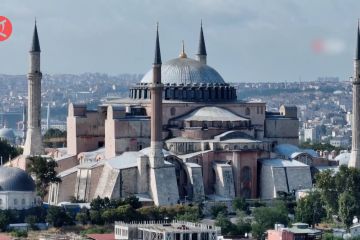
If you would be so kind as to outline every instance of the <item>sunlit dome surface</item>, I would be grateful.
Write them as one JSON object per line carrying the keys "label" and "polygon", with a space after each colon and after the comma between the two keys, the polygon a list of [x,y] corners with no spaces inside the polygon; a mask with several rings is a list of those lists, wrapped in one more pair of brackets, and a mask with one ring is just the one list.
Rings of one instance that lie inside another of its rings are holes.
{"label": "sunlit dome surface", "polygon": [[[211,67],[196,60],[188,58],[176,58],[162,64],[162,76],[161,74],[163,84],[192,84],[213,83],[224,84],[225,82],[221,76],[216,70]],[[152,69],[142,78],[141,83],[151,83],[153,78]]]}

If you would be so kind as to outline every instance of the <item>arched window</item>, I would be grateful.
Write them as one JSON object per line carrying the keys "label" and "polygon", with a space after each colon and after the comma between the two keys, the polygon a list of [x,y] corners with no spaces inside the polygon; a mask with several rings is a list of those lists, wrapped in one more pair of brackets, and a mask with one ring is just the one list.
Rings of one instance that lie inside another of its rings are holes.
{"label": "arched window", "polygon": [[17,205],[18,204],[18,200],[16,199],[14,199],[14,205]]}
{"label": "arched window", "polygon": [[245,115],[248,115],[246,116],[250,115],[250,108],[248,106],[245,110]]}
{"label": "arched window", "polygon": [[26,203],[25,199],[22,199],[21,204],[23,205],[27,204]]}
{"label": "arched window", "polygon": [[4,204],[3,203],[3,200],[1,198],[0,200],[0,205]]}

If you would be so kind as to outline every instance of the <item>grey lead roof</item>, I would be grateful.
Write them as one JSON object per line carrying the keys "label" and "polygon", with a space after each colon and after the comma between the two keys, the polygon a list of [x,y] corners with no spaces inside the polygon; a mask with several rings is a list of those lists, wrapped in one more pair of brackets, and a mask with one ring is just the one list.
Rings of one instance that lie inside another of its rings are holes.
{"label": "grey lead roof", "polygon": [[[225,82],[221,76],[216,70],[209,66],[193,59],[189,58],[176,58],[166,62],[162,66],[161,73],[162,83],[165,84],[169,83],[170,84],[192,84],[199,83],[197,84],[206,83],[215,83],[224,84]],[[142,78],[141,83],[151,83],[153,76],[152,69]]]}
{"label": "grey lead roof", "polygon": [[195,121],[245,121],[249,121],[249,119],[239,116],[226,109],[218,107],[212,106],[205,106],[207,107],[202,107],[195,110],[191,112],[190,113],[176,119],[176,120]]}
{"label": "grey lead roof", "polygon": [[39,39],[38,35],[36,21],[35,24],[34,30],[32,43],[30,51],[33,52],[41,52],[40,46]]}
{"label": "grey lead roof", "polygon": [[23,170],[19,168],[2,166],[1,168],[0,166],[0,191],[35,191],[35,184],[33,179]]}

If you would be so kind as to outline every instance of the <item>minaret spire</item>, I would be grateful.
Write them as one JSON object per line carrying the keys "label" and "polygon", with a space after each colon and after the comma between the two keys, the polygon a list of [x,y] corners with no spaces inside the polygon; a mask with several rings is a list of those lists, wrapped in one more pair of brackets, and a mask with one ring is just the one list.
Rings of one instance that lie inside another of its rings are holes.
{"label": "minaret spire", "polygon": [[357,43],[356,47],[355,60],[360,60],[360,29],[359,22],[360,20],[358,19],[357,35]]}
{"label": "minaret spire", "polygon": [[202,19],[201,21],[200,33],[199,42],[198,53],[196,54],[197,58],[197,60],[205,64],[207,63],[207,55],[205,42],[204,38],[203,29]]}
{"label": "minaret spire", "polygon": [[159,23],[157,23],[156,33],[156,37],[155,52],[154,62],[153,64],[155,65],[162,64],[161,57],[160,45],[159,38],[159,30],[158,32],[159,27]]}
{"label": "minaret spire", "polygon": [[37,23],[35,18],[35,25],[33,35],[32,43],[31,47],[30,52],[41,52],[39,40],[37,28]]}
{"label": "minaret spire", "polygon": [[358,21],[356,50],[354,62],[354,71],[352,91],[353,96],[352,107],[352,146],[350,159],[349,163],[349,167],[360,168],[360,36],[359,19]]}

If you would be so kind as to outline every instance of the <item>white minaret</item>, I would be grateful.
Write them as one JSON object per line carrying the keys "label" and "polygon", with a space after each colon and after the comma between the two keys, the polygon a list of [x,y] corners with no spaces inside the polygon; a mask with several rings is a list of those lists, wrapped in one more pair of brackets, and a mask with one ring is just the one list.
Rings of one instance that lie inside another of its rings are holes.
{"label": "white minaret", "polygon": [[351,157],[348,165],[349,167],[360,168],[360,102],[359,104],[360,98],[360,32],[359,25],[358,23],[357,35],[357,39],[356,52],[354,62],[354,67],[353,86],[352,90],[353,94],[353,100],[352,107],[353,105],[352,120],[352,146]]}
{"label": "white minaret", "polygon": [[27,129],[26,139],[24,147],[24,155],[40,155],[44,153],[42,142],[41,127],[41,84],[42,74],[40,68],[40,51],[41,53],[37,30],[36,21],[35,24],[32,45],[30,51],[30,67],[29,72],[27,76],[28,80],[28,94]]}

